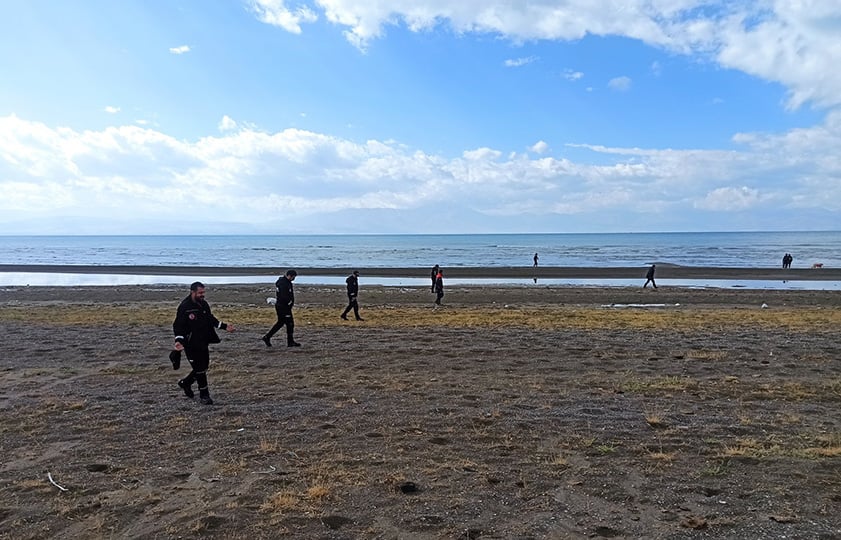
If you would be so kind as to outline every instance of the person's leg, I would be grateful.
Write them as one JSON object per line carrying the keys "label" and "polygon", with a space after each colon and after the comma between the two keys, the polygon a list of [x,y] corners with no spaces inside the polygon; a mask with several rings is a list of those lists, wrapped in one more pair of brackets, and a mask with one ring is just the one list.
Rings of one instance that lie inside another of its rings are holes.
{"label": "person's leg", "polygon": [[212,404],[213,402],[209,394],[207,375],[207,371],[209,367],[209,351],[207,347],[191,351],[190,358],[190,362],[193,369],[193,375],[198,386],[199,394],[202,403],[207,404]]}
{"label": "person's leg", "polygon": [[352,303],[352,305],[354,313],[356,320],[362,320],[362,319],[359,313],[359,307],[358,302],[355,298]]}
{"label": "person's leg", "polygon": [[287,347],[297,347],[301,345],[294,340],[294,319],[291,311],[285,315],[285,322],[287,330]]}
{"label": "person's leg", "polygon": [[285,323],[285,318],[281,306],[276,304],[275,306],[277,318],[276,322],[270,330],[260,339],[265,343],[267,347],[271,347],[271,337],[280,330],[280,329]]}
{"label": "person's leg", "polygon": [[354,302],[353,298],[349,296],[349,300],[348,304],[341,315],[341,318],[347,320],[347,315],[350,311],[352,308],[353,302]]}

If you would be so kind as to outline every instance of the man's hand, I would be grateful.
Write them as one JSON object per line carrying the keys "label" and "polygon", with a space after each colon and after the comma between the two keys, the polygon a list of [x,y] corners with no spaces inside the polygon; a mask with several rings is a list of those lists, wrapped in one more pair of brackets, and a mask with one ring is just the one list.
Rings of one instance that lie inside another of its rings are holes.
{"label": "man's hand", "polygon": [[174,350],[180,351],[184,350],[184,345],[180,342],[176,341],[174,346]]}
{"label": "man's hand", "polygon": [[226,323],[226,331],[230,333],[235,331],[234,325],[230,323]]}

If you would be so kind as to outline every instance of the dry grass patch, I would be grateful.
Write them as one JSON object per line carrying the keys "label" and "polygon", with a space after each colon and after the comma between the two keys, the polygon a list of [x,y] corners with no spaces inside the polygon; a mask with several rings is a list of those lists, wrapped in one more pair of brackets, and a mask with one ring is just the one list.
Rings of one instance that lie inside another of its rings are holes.
{"label": "dry grass patch", "polygon": [[[624,328],[681,330],[703,328],[782,327],[792,331],[814,331],[831,330],[841,325],[841,308],[766,310],[712,308],[700,310],[653,310],[641,309],[611,310],[599,307],[540,306],[521,309],[483,306],[475,307],[452,307],[436,310],[426,307],[395,307],[379,306],[366,309],[366,327],[410,327],[441,326],[467,328],[509,326],[521,326],[535,328],[611,329]],[[56,325],[109,326],[120,320],[140,324],[157,326],[173,317],[177,302],[168,303],[134,303],[130,305],[100,304],[50,305],[50,309],[34,309],[30,306],[9,306],[0,308],[0,322],[24,322]],[[274,310],[263,306],[214,304],[214,313],[223,320],[235,321],[239,325],[269,325],[276,319]],[[300,325],[338,326],[335,306],[302,306],[295,313]]]}
{"label": "dry grass patch", "polygon": [[663,392],[667,392],[684,391],[697,388],[699,383],[688,377],[674,376],[648,377],[641,377],[628,375],[617,383],[619,390],[625,393],[634,393],[649,394]]}

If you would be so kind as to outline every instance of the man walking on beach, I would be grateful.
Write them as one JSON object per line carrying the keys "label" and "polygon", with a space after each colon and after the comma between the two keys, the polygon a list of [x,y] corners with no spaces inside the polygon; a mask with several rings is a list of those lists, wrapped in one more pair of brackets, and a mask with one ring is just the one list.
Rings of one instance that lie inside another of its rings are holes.
{"label": "man walking on beach", "polygon": [[434,289],[437,295],[435,302],[436,305],[441,305],[441,300],[444,295],[443,274],[443,270],[439,269],[436,275]]}
{"label": "man walking on beach", "polygon": [[646,281],[642,288],[645,288],[649,282],[653,285],[653,288],[658,289],[654,279],[656,265],[653,263],[646,273]]}
{"label": "man walking on beach", "polygon": [[534,263],[533,266],[536,267],[538,266],[538,259],[539,261],[538,253],[535,253],[533,259]]}
{"label": "man walking on beach", "polygon": [[297,275],[296,269],[288,269],[284,276],[279,277],[276,282],[277,300],[275,306],[277,317],[277,321],[269,331],[261,339],[267,347],[272,347],[271,338],[277,332],[285,325],[287,334],[287,347],[298,347],[302,345],[294,340],[294,319],[292,314],[292,310],[294,303],[294,292],[292,283]]}
{"label": "man walking on beach", "polygon": [[173,327],[175,337],[174,353],[170,355],[174,368],[180,367],[180,355],[175,353],[185,352],[192,369],[188,376],[178,381],[178,385],[184,392],[187,397],[194,398],[192,387],[193,382],[198,382],[199,396],[202,403],[208,405],[214,404],[208,389],[207,372],[209,365],[209,344],[221,342],[215,330],[217,328],[230,332],[234,332],[234,326],[220,321],[212,313],[209,305],[205,300],[205,286],[198,281],[191,284],[190,293],[179,305]]}
{"label": "man walking on beach", "polygon": [[436,281],[438,274],[439,270],[439,266],[437,263],[432,269],[430,274],[431,280],[431,292],[435,292],[436,286]]}
{"label": "man walking on beach", "polygon": [[358,281],[359,271],[355,269],[350,276],[346,280],[347,288],[348,304],[341,316],[342,319],[347,320],[347,315],[352,308],[353,310],[357,321],[363,321],[364,319],[360,317],[357,296],[358,298]]}

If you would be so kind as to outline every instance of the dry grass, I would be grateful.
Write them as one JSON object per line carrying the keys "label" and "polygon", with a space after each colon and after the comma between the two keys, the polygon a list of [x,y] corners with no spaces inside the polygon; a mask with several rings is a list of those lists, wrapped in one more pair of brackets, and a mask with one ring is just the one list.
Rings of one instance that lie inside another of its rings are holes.
{"label": "dry grass", "polygon": [[[741,327],[781,327],[791,331],[812,331],[831,330],[841,325],[841,309],[812,309],[742,310],[727,308],[717,308],[686,310],[608,310],[598,307],[542,306],[538,308],[508,309],[497,307],[461,307],[457,309],[433,310],[427,307],[403,307],[375,306],[366,311],[366,325],[392,328],[438,326],[473,328],[479,327],[518,326],[540,329],[562,328],[579,329],[615,329],[619,328],[680,330],[701,328],[726,329]],[[116,320],[130,320],[137,324],[157,325],[174,317],[174,304],[137,304],[128,305],[53,305],[48,309],[33,309],[27,306],[8,306],[0,308],[0,322],[27,322],[37,324],[68,325],[106,325]],[[275,319],[274,311],[263,307],[214,305],[214,312],[218,317],[244,325],[270,325]],[[295,321],[300,325],[337,326],[336,307],[319,307],[298,308]],[[690,351],[694,359],[722,359],[720,351]]]}

